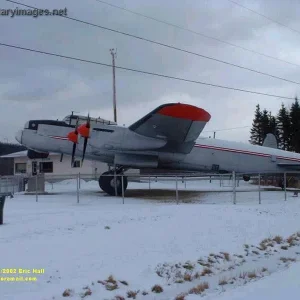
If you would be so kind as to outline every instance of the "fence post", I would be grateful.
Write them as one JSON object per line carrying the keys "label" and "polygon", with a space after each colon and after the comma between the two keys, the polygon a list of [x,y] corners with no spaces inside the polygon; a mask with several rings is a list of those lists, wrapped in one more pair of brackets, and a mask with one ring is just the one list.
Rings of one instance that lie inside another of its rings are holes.
{"label": "fence post", "polygon": [[261,176],[262,175],[258,174],[258,179],[259,183],[258,181],[259,185],[259,204],[261,204]]}
{"label": "fence post", "polygon": [[175,177],[176,181],[176,202],[178,205],[178,183],[177,176]]}
{"label": "fence post", "polygon": [[36,202],[38,202],[38,174],[35,175],[36,179],[35,177],[36,181],[35,179],[35,184],[36,188],[35,186],[36,192]]}
{"label": "fence post", "polygon": [[233,192],[233,204],[236,204],[236,176],[235,171],[232,172],[232,176]]}
{"label": "fence post", "polygon": [[114,167],[114,183],[115,195],[117,198],[118,193],[117,195],[117,178],[115,166]]}
{"label": "fence post", "polygon": [[122,177],[124,177],[122,173],[121,178],[122,187],[122,191],[123,205],[125,201],[124,200],[124,178]]}
{"label": "fence post", "polygon": [[285,198],[285,202],[287,199],[286,186],[286,171],[284,174],[284,188]]}
{"label": "fence post", "polygon": [[79,173],[77,176],[77,203],[79,203]]}

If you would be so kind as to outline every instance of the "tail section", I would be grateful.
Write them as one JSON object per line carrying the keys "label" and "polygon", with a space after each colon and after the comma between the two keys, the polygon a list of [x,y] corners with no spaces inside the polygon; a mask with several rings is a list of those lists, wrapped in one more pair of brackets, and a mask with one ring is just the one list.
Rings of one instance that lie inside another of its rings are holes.
{"label": "tail section", "polygon": [[277,140],[274,134],[268,133],[270,134],[267,134],[262,145],[262,146],[272,148],[278,149],[278,145]]}

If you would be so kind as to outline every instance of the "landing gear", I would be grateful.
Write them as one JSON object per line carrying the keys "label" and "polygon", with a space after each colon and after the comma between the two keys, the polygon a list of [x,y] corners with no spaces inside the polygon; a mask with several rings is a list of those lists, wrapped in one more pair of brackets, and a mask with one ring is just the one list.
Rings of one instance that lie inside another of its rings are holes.
{"label": "landing gear", "polygon": [[[116,175],[119,175],[119,176],[114,176],[114,172],[113,170],[105,172],[99,177],[99,185],[102,190],[108,194],[112,196],[115,196],[116,191],[117,192],[117,196],[121,196],[122,194],[122,176],[120,176],[121,175],[122,175],[124,171],[123,168],[120,168],[116,169]],[[126,191],[128,184],[127,176],[123,176],[123,188],[124,192]],[[115,189],[115,185],[116,183],[116,187]]]}
{"label": "landing gear", "polygon": [[243,175],[243,180],[246,182],[250,181],[251,177],[247,175]]}

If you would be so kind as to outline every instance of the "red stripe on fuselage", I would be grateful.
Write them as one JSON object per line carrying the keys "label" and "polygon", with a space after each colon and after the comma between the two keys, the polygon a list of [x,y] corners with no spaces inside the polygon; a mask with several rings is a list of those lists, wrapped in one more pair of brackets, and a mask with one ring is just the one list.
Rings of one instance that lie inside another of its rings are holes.
{"label": "red stripe on fuselage", "polygon": [[[238,153],[244,154],[257,156],[264,157],[270,157],[273,155],[263,153],[255,152],[244,150],[235,149],[222,147],[214,146],[207,145],[195,144],[195,147],[199,148],[215,150],[223,151],[227,152]],[[288,160],[293,161],[300,162],[300,158],[296,158],[286,157],[274,155],[278,159]]]}
{"label": "red stripe on fuselage", "polygon": [[48,136],[51,138],[63,140],[68,140],[68,138],[67,137],[57,136]]}

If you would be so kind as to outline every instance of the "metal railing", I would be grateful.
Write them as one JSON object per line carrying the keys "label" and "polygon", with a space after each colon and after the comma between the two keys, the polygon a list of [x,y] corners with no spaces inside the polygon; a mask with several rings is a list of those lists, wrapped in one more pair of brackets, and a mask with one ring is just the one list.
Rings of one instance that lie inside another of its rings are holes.
{"label": "metal railing", "polygon": [[[243,175],[247,174],[233,172],[225,174],[183,173],[150,174],[130,173],[126,174],[128,182],[139,182],[140,187],[144,187],[145,193],[150,195],[151,191],[157,189],[157,184],[160,184],[160,189],[165,189],[169,191],[174,190],[174,194],[169,193],[169,197],[178,204],[182,201],[181,197],[186,190],[198,192],[210,192],[213,185],[213,191],[232,193],[232,203],[236,205],[239,200],[237,196],[241,192],[253,192],[253,199],[258,199],[258,203],[262,204],[262,193],[269,191],[282,191],[284,195],[284,201],[287,201],[287,191],[293,191],[296,195],[299,191],[295,186],[292,190],[287,185],[291,177],[295,175],[300,178],[300,171],[298,172],[270,174],[270,173],[253,174],[248,185],[239,185],[243,179]],[[79,174],[62,175],[40,174],[28,179],[27,190],[27,194],[36,194],[36,201],[38,201],[40,195],[46,193],[57,192],[61,194],[68,193],[76,194],[76,200],[79,204],[81,196],[88,191],[81,184],[91,182],[95,184],[93,187],[95,191],[99,191],[98,178],[95,174]],[[24,191],[24,178],[21,176],[6,176],[0,178],[0,192],[20,192]],[[124,189],[124,175],[115,175],[119,178],[122,186],[122,194],[118,197],[122,197],[122,202],[124,205],[126,197],[130,198],[130,184],[126,192]],[[277,178],[283,178],[282,188],[274,185],[279,179]],[[70,181],[68,185],[59,185],[67,180]],[[204,182],[208,183],[205,188],[201,185]],[[105,176],[113,176],[111,175],[102,175]],[[209,184],[214,183],[214,185]]]}
{"label": "metal railing", "polygon": [[20,192],[25,191],[26,180],[24,176],[20,175],[21,176],[14,175],[16,176],[11,175],[13,176],[0,176],[0,193],[2,192],[12,193],[12,194]]}

